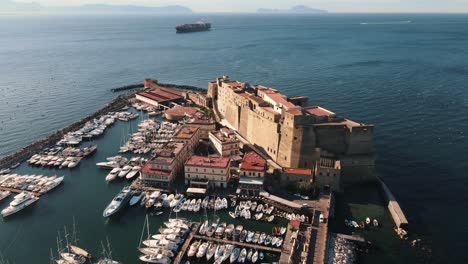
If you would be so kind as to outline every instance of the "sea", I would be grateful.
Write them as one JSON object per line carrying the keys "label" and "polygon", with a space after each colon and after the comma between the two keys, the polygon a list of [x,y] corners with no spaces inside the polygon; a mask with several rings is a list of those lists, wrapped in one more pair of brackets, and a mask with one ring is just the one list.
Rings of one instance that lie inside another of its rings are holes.
{"label": "sea", "polygon": [[[391,246],[372,253],[380,263],[466,263],[468,259],[465,250],[468,246],[467,210],[468,200],[467,154],[468,112],[468,14],[350,14],[298,15],[195,14],[182,16],[119,15],[93,16],[0,16],[0,156],[13,152],[79,119],[103,106],[117,96],[109,89],[129,84],[142,83],[144,78],[154,78],[161,82],[206,87],[208,82],[222,75],[229,75],[231,79],[274,87],[287,95],[307,95],[310,105],[319,105],[354,121],[375,125],[375,142],[377,153],[377,171],[396,196],[410,223],[410,231],[430,250],[414,254],[425,258],[407,260],[400,249],[406,243],[390,238]],[[109,220],[102,217],[102,210],[127,182],[107,184],[104,179],[107,172],[96,168],[95,163],[116,154],[123,139],[130,130],[136,128],[136,120],[129,123],[119,122],[94,143],[99,144],[97,153],[72,170],[54,170],[33,168],[24,163],[15,173],[22,173],[65,176],[64,184],[55,191],[42,197],[37,204],[14,217],[0,221],[0,252],[11,263],[49,263],[50,250],[56,255],[58,236],[63,243],[64,225],[70,234],[74,220],[80,245],[99,255],[102,241],[110,241],[113,257],[127,263],[138,263],[136,249],[141,236],[145,213],[141,208],[129,208],[121,216]],[[200,19],[211,21],[212,31],[176,35],[174,25],[194,22]],[[154,231],[170,216],[166,214],[149,218]],[[350,207],[369,206],[373,206],[372,201],[357,198]],[[358,190],[354,194],[366,194],[366,189]],[[0,208],[5,207],[9,201],[1,201]]]}

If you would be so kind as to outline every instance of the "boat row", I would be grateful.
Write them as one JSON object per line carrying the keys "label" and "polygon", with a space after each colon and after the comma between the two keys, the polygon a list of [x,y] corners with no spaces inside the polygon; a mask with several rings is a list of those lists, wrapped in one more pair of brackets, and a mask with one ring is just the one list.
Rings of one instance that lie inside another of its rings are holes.
{"label": "boat row", "polygon": [[379,223],[377,219],[373,219],[371,222],[371,220],[368,216],[365,221],[360,221],[358,225],[357,221],[345,219],[345,226],[349,227],[358,228],[366,228],[367,226],[371,226],[378,227],[379,225]]}
{"label": "boat row", "polygon": [[15,169],[20,166],[20,163],[18,162],[16,163],[15,163],[9,167],[8,167],[1,169],[0,170],[0,175],[8,174],[12,171],[11,170]]}
{"label": "boat row", "polygon": [[163,208],[172,208],[176,207],[179,203],[183,203],[187,199],[181,194],[168,194],[162,193],[159,191],[155,191],[151,192],[146,192],[141,200],[140,204],[141,206],[147,208],[145,209],[155,208],[156,210],[160,210]]}
{"label": "boat row", "polygon": [[210,262],[213,258],[214,264],[220,264],[226,261],[229,261],[229,263],[247,263],[245,262],[255,263],[260,260],[264,260],[264,254],[260,251],[245,248],[237,247],[231,244],[217,244],[212,242],[197,240],[191,244],[189,249],[187,253],[187,258],[192,258],[196,257],[205,263]]}
{"label": "boat row", "polygon": [[207,196],[202,200],[201,198],[197,199],[182,199],[178,201],[173,210],[175,212],[185,211],[189,211],[197,212],[201,210],[209,209],[213,209],[217,211],[229,208],[228,207],[228,202],[227,198],[223,198],[212,196]]}
{"label": "boat row", "polygon": [[286,228],[275,231],[274,235],[270,235],[263,232],[256,232],[247,230],[241,225],[237,225],[236,228],[233,224],[221,223],[217,222],[210,223],[209,221],[205,221],[200,227],[198,231],[199,234],[204,236],[222,238],[228,240],[243,242],[273,247],[281,247],[283,243],[283,237],[286,232]]}
{"label": "boat row", "polygon": [[96,151],[97,147],[98,146],[94,145],[82,149],[70,147],[63,149],[60,147],[45,150],[41,153],[35,154],[29,159],[27,161],[30,165],[46,167],[67,168],[74,168],[79,164],[82,159],[90,155]]}
{"label": "boat row", "polygon": [[135,119],[139,117],[139,115],[135,113],[127,112],[123,111],[121,112],[117,112],[114,117],[121,121],[127,121]]}
{"label": "boat row", "polygon": [[73,146],[79,145],[83,141],[90,140],[103,134],[107,127],[108,127],[114,123],[116,118],[116,112],[109,112],[109,113],[100,117],[87,122],[83,127],[75,131],[67,133],[61,140],[57,142],[57,145],[66,146],[72,145]]}
{"label": "boat row", "polygon": [[174,135],[181,125],[177,123],[163,122],[159,122],[152,119],[145,119],[139,123],[138,127],[138,131],[129,135],[128,141],[120,148],[119,152],[121,153],[132,152],[136,154],[146,154],[156,149],[160,148],[169,141]]}
{"label": "boat row", "polygon": [[55,188],[62,183],[64,177],[53,176],[33,175],[26,175],[10,174],[0,176],[0,187],[10,189],[12,189],[33,192],[42,194],[50,191]]}
{"label": "boat row", "polygon": [[191,223],[185,219],[169,219],[168,221],[164,222],[162,227],[159,228],[159,233],[155,235],[150,235],[148,230],[148,236],[146,240],[142,241],[142,245],[137,249],[143,254],[139,258],[142,262],[151,263],[168,264],[172,262],[172,259],[179,248],[185,241],[185,239],[190,231]]}
{"label": "boat row", "polygon": [[[100,168],[105,169],[112,170],[116,168],[122,168],[121,170],[126,166],[130,166],[135,167],[135,166],[142,167],[143,164],[146,163],[147,159],[140,157],[134,157],[129,160],[126,158],[119,155],[115,156],[106,158],[106,161],[96,163],[96,165]],[[122,177],[126,176],[126,174],[122,176]],[[121,171],[118,172],[120,174]],[[128,170],[127,173],[129,172]]]}
{"label": "boat row", "polygon": [[117,178],[124,178],[128,180],[132,180],[136,176],[138,175],[142,167],[137,165],[135,166],[126,165],[122,167],[123,168],[117,167],[112,169],[107,175],[105,179],[107,182],[111,182]]}

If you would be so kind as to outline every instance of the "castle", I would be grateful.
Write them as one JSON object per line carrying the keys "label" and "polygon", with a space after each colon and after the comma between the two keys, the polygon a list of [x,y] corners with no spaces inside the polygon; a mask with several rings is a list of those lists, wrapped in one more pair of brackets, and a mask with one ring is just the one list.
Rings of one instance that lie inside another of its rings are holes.
{"label": "castle", "polygon": [[322,168],[320,160],[324,158],[339,161],[341,169],[340,184],[375,180],[374,169],[374,153],[373,134],[374,126],[359,123],[339,117],[333,112],[318,106],[308,106],[308,98],[304,96],[288,97],[280,93],[275,89],[259,85],[251,85],[247,83],[236,81],[231,81],[228,76],[223,76],[208,84],[208,95],[213,101],[213,110],[243,137],[266,154],[275,162],[283,168],[305,168],[315,170]]}

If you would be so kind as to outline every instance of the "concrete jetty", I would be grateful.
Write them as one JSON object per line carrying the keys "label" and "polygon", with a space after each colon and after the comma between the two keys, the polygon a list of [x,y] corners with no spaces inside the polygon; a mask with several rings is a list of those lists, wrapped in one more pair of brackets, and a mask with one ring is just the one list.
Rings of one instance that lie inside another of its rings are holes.
{"label": "concrete jetty", "polygon": [[396,227],[400,228],[407,229],[409,224],[407,219],[400,206],[398,202],[385,183],[379,178],[381,177],[377,177],[378,181],[379,181],[386,198],[388,202],[388,209],[393,219],[396,226]]}
{"label": "concrete jetty", "polygon": [[281,249],[280,248],[276,248],[255,244],[242,242],[224,239],[212,237],[203,236],[199,235],[193,235],[193,238],[201,240],[212,241],[217,243],[230,244],[241,247],[250,248],[256,249],[256,250],[273,252],[277,253],[281,253]]}

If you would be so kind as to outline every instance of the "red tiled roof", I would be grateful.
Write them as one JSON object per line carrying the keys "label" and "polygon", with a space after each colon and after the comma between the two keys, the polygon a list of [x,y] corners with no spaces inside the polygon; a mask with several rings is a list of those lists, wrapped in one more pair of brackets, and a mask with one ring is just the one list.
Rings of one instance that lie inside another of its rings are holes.
{"label": "red tiled roof", "polygon": [[172,92],[165,90],[159,89],[155,89],[157,90],[153,90],[145,92],[138,93],[138,95],[149,98],[150,99],[158,102],[162,102],[174,100],[183,98],[182,96],[174,92]]}
{"label": "red tiled roof", "polygon": [[192,138],[195,133],[199,128],[195,126],[191,126],[185,125],[184,126],[180,128],[174,136],[174,137],[188,139]]}
{"label": "red tiled roof", "polygon": [[254,151],[250,151],[250,152],[245,153],[242,161],[240,165],[240,170],[257,171],[263,171],[265,170],[266,160],[264,159]]}
{"label": "red tiled roof", "polygon": [[185,165],[188,166],[208,167],[213,168],[227,168],[229,164],[230,160],[230,158],[224,157],[215,157],[197,156],[193,155],[190,159],[186,161]]}
{"label": "red tiled roof", "polygon": [[145,174],[149,174],[165,176],[170,176],[170,172],[168,171],[158,170],[152,169],[151,170],[150,165],[148,161],[143,167],[141,170],[141,172]]}
{"label": "red tiled roof", "polygon": [[286,100],[282,94],[278,93],[271,93],[267,95],[274,101],[279,104],[280,104],[288,109],[289,108],[295,108],[296,106],[292,103]]}
{"label": "red tiled roof", "polygon": [[306,175],[312,175],[312,170],[310,169],[294,168],[283,168],[283,172],[291,174]]}

